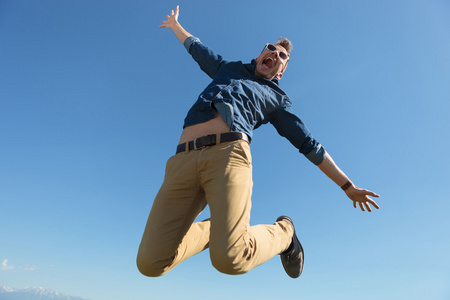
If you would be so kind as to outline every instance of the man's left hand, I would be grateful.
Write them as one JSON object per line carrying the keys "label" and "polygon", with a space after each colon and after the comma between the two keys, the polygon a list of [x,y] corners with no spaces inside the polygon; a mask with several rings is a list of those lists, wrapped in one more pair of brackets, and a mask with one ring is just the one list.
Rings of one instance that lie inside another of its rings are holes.
{"label": "man's left hand", "polygon": [[356,209],[357,207],[357,203],[363,212],[367,209],[368,212],[371,212],[372,210],[370,206],[371,205],[377,209],[379,209],[379,205],[372,199],[368,196],[376,197],[380,197],[379,195],[371,191],[364,189],[359,188],[353,185],[352,186],[348,188],[345,192],[349,198],[353,201],[353,205]]}

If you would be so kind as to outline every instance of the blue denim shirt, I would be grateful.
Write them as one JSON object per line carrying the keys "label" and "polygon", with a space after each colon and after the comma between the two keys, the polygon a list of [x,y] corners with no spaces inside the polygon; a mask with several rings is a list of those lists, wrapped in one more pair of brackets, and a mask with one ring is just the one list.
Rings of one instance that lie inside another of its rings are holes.
{"label": "blue denim shirt", "polygon": [[209,48],[202,44],[198,38],[191,36],[185,40],[184,45],[188,51],[206,74],[214,80],[207,86],[189,111],[184,122],[184,127],[208,121],[215,117],[214,108],[218,111],[231,130],[243,132],[252,138],[254,129],[269,122],[274,126],[279,134],[287,139],[303,154],[312,162],[317,165],[323,161],[325,154],[325,149],[314,138],[303,122],[292,112],[292,102],[283,90],[278,87],[278,79],[268,80],[255,75],[255,60],[246,65],[240,61],[236,62],[228,62]]}

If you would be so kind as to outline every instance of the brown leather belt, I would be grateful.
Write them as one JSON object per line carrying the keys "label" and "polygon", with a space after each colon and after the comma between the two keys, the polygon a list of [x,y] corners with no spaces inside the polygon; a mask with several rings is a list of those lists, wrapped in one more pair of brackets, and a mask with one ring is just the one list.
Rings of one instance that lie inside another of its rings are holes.
{"label": "brown leather belt", "polygon": [[250,143],[248,136],[244,133],[238,132],[228,132],[226,133],[216,134],[199,137],[191,141],[184,143],[178,145],[176,151],[178,153],[186,151],[186,146],[188,147],[188,151],[194,150],[198,150],[208,146],[212,146],[220,143],[238,140],[242,139]]}

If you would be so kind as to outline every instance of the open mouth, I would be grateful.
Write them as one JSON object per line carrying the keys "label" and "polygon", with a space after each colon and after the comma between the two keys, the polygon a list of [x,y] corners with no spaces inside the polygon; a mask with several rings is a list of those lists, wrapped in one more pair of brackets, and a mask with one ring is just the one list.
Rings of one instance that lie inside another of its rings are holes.
{"label": "open mouth", "polygon": [[262,66],[266,68],[266,69],[270,69],[274,67],[275,65],[275,61],[272,57],[269,57],[265,58],[262,62]]}

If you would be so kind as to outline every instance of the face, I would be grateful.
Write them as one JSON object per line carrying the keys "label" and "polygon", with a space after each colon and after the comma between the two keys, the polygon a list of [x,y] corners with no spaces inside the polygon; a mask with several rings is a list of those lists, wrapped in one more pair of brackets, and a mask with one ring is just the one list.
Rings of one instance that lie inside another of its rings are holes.
{"label": "face", "polygon": [[[255,74],[260,77],[270,80],[275,79],[273,78],[281,79],[283,73],[287,65],[289,59],[289,55],[287,51],[282,46],[278,45],[274,45],[276,48],[276,50],[271,50],[266,46],[264,50],[256,59],[256,63]],[[280,52],[287,54],[287,58],[282,59],[280,56]]]}

